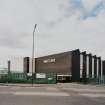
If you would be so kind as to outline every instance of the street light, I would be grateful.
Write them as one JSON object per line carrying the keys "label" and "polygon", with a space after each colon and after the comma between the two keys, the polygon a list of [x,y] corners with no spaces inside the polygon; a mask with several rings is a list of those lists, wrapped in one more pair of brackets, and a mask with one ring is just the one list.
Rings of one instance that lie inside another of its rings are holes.
{"label": "street light", "polygon": [[[35,30],[37,26],[37,24],[34,25],[33,36],[33,40],[32,51],[32,87],[33,85],[33,70],[34,72],[33,68],[34,70],[35,68],[34,64],[35,66],[34,54],[34,39],[35,35],[34,37]],[[35,71],[36,71],[37,70],[35,70]]]}

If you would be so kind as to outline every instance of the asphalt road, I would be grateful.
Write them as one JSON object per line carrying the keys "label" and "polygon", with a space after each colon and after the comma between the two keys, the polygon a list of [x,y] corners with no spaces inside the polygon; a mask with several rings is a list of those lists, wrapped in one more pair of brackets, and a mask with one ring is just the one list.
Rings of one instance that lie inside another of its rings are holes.
{"label": "asphalt road", "polygon": [[49,85],[33,87],[27,87],[9,86],[0,86],[0,105],[105,105],[105,87],[103,86],[101,87],[85,85],[73,84],[59,84],[57,85]]}

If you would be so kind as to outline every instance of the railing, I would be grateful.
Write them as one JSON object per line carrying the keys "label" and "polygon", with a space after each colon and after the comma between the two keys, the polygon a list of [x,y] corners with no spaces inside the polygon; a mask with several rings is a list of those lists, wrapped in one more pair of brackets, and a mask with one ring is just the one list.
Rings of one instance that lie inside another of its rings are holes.
{"label": "railing", "polygon": [[[32,75],[30,76],[24,73],[10,73],[8,74],[0,74],[0,83],[32,83]],[[36,74],[32,74],[34,75],[33,78],[33,83],[37,83],[41,84],[39,83],[48,84],[55,84],[56,82],[56,74],[54,73],[48,73],[44,75],[46,76],[44,77],[36,77]],[[39,72],[38,74],[40,74]]]}
{"label": "railing", "polygon": [[98,76],[94,76],[94,79],[91,74],[90,76],[89,74],[88,78],[81,78],[81,83],[90,84],[101,85],[105,85],[105,75],[101,76],[96,77]]}

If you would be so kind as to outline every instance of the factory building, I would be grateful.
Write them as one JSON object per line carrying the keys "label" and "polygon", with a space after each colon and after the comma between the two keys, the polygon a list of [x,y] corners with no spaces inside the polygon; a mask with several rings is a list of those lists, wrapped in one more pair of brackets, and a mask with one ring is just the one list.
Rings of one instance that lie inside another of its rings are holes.
{"label": "factory building", "polygon": [[[70,82],[70,81],[74,82],[78,82],[82,79],[85,79],[83,80],[90,78],[98,78],[100,76],[101,78],[104,74],[105,76],[105,61],[103,61],[102,62],[101,57],[97,57],[96,55],[89,54],[88,55],[86,51],[82,52],[81,53],[79,49],[77,49],[75,50],[66,52],[52,55],[50,55],[42,57],[36,58],[34,62],[34,72],[37,73],[56,73],[57,75],[57,80],[59,81],[63,81]],[[31,73],[32,71],[31,67],[32,67],[31,59],[29,57],[25,57],[24,60],[24,72],[27,73]]]}
{"label": "factory building", "polygon": [[[80,81],[80,54],[79,50],[74,50],[76,51],[71,51],[58,54],[51,55],[38,58],[36,58],[34,63],[35,65],[35,71],[33,72],[40,73],[56,73],[57,75],[58,80],[68,81],[72,80],[73,81]],[[25,57],[24,60],[24,72],[27,73],[31,72],[30,66],[32,66],[30,62],[31,62],[30,58],[29,57]]]}
{"label": "factory building", "polygon": [[71,81],[71,80],[75,82],[78,81],[80,81],[80,51],[78,50],[74,50],[76,51],[71,51],[58,54],[56,54],[48,56],[41,57],[36,59],[36,72],[39,73],[49,73],[53,72],[51,73],[55,73],[57,74],[57,78],[60,82],[61,80],[64,81]]}

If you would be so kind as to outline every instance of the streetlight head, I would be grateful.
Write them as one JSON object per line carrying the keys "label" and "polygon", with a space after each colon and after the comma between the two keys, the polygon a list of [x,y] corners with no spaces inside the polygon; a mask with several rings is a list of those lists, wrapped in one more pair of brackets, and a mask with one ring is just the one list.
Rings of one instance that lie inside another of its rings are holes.
{"label": "streetlight head", "polygon": [[35,24],[33,32],[34,33],[37,26],[37,24]]}

